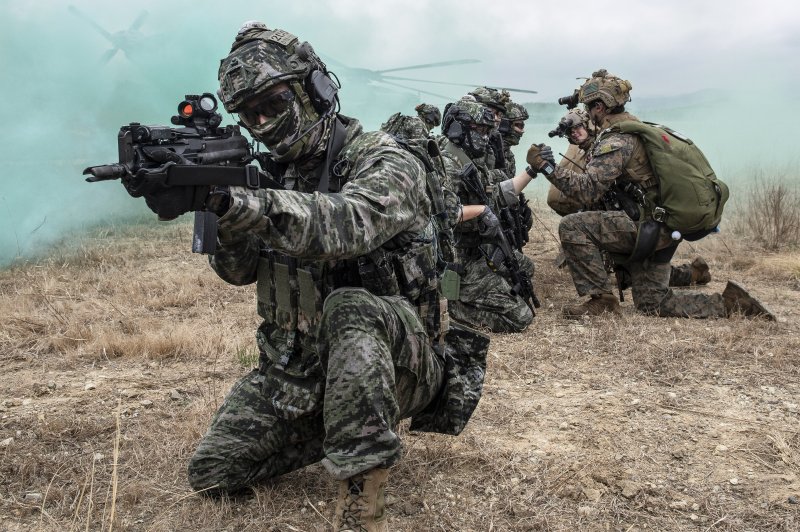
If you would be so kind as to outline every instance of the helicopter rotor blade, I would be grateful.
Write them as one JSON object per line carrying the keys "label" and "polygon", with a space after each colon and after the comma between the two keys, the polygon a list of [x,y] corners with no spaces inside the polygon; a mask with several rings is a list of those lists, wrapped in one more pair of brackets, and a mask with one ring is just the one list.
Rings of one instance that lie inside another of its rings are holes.
{"label": "helicopter rotor blade", "polygon": [[427,91],[422,90],[412,87],[389,81],[384,80],[380,82],[382,83],[399,87],[417,93],[425,94],[440,98],[448,102],[454,101],[456,98]]}
{"label": "helicopter rotor blade", "polygon": [[[384,79],[412,81],[426,83],[449,85],[475,88],[482,85],[439,81],[429,80],[396,76],[384,76]],[[523,93],[538,94],[537,91],[504,87],[489,87],[499,90],[506,90],[510,92],[518,92]]]}
{"label": "helicopter rotor blade", "polygon": [[463,59],[461,60],[457,60],[415,65],[373,71],[379,74],[384,74],[384,73],[408,70],[417,69],[421,69],[455,65],[480,63],[482,61],[475,59]]}
{"label": "helicopter rotor blade", "polygon": [[100,59],[100,63],[105,64],[107,64],[116,54],[120,49],[121,48],[115,47],[106,51]]}
{"label": "helicopter rotor blade", "polygon": [[148,16],[148,12],[146,10],[142,10],[130,27],[128,31],[137,31],[142,25]]}
{"label": "helicopter rotor blade", "polygon": [[113,39],[111,34],[103,28],[87,15],[73,5],[68,6],[69,11],[82,20],[90,25],[108,40],[113,43]]}

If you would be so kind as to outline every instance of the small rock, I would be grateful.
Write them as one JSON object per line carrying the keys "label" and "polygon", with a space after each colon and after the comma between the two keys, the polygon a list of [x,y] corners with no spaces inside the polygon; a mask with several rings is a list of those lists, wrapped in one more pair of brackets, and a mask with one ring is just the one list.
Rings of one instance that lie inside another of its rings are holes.
{"label": "small rock", "polygon": [[734,485],[738,485],[740,481],[738,478],[734,477],[734,478],[729,479],[730,484]]}
{"label": "small rock", "polygon": [[694,511],[699,511],[700,507],[701,506],[697,503],[693,503],[695,504],[692,504],[691,509]]}
{"label": "small rock", "polygon": [[635,483],[631,481],[620,481],[619,485],[622,489],[622,495],[627,498],[632,498],[636,496],[640,491],[640,487]]}
{"label": "small rock", "polygon": [[583,493],[589,501],[594,502],[598,502],[601,498],[601,494],[600,490],[593,488],[583,487],[582,489]]}
{"label": "small rock", "polygon": [[686,508],[688,506],[688,502],[684,500],[680,500],[682,501],[675,501],[669,504],[669,507],[673,509],[678,509],[682,510]]}
{"label": "small rock", "polygon": [[23,499],[25,502],[32,503],[38,503],[42,501],[44,496],[40,493],[36,492],[28,492],[30,493],[26,493]]}
{"label": "small rock", "polygon": [[179,391],[175,389],[172,389],[170,393],[170,398],[173,400],[180,400],[183,398]]}
{"label": "small rock", "polygon": [[105,455],[101,453],[97,452],[95,453],[94,453],[93,457],[95,461],[102,461],[105,457]]}
{"label": "small rock", "polygon": [[47,387],[49,390],[53,390],[57,388],[55,381],[51,380],[47,382]]}
{"label": "small rock", "polygon": [[562,422],[559,426],[559,430],[560,430],[564,431],[569,429],[569,424],[566,422]]}
{"label": "small rock", "polygon": [[559,391],[555,393],[555,397],[558,398],[563,398],[565,395],[565,393],[561,391]]}
{"label": "small rock", "polygon": [[579,516],[587,517],[591,517],[597,514],[599,512],[596,508],[589,506],[580,506],[577,511]]}
{"label": "small rock", "polygon": [[677,398],[677,394],[674,392],[668,392],[667,395],[668,398],[673,400]]}
{"label": "small rock", "polygon": [[641,402],[641,400],[639,399],[634,399],[631,401],[631,405],[636,406],[634,405],[639,405]]}
{"label": "small rock", "polygon": [[14,437],[10,437],[1,441],[0,442],[0,448],[9,447],[14,441]]}
{"label": "small rock", "polygon": [[85,391],[92,390],[96,389],[96,384],[92,382],[86,382],[84,386],[84,389]]}
{"label": "small rock", "polygon": [[145,399],[145,400],[138,401],[140,405],[145,408],[151,408],[153,405],[153,401]]}
{"label": "small rock", "polygon": [[391,506],[396,504],[399,499],[395,496],[391,494],[386,494],[384,500],[385,505],[387,506]]}
{"label": "small rock", "polygon": [[715,449],[715,452],[724,452],[728,451],[728,447],[724,445],[720,444],[721,445],[717,445]]}
{"label": "small rock", "polygon": [[123,389],[120,393],[121,393],[121,395],[127,398],[133,398],[137,397],[142,394],[141,390],[135,389]]}
{"label": "small rock", "polygon": [[799,503],[798,497],[794,496],[789,496],[788,499],[789,504],[795,504],[795,505]]}
{"label": "small rock", "polygon": [[697,521],[699,518],[697,514],[691,513],[689,517],[692,521]]}

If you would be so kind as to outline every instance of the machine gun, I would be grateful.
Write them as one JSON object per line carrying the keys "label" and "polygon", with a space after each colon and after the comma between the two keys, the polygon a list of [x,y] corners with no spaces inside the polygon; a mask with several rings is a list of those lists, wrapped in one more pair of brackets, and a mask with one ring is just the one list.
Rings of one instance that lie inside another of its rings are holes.
{"label": "machine gun", "polygon": [[[510,243],[514,241],[514,229],[508,225],[500,218],[501,229],[499,241],[492,243],[498,247],[504,256],[502,262],[505,270],[502,274],[508,278],[512,287],[511,294],[520,296],[528,306],[535,317],[535,309],[541,306],[540,302],[534,291],[531,279],[521,268]],[[473,163],[469,163],[462,170],[459,176],[464,185],[474,192],[487,207],[491,209],[491,204],[484,187],[480,181],[477,168]],[[481,249],[491,269],[501,274],[500,265],[495,264],[487,253]]]}
{"label": "machine gun", "polygon": [[[210,92],[199,95],[187,95],[178,106],[178,115],[172,117],[171,122],[178,127],[155,125],[144,125],[134,122],[120,128],[118,136],[119,163],[88,167],[83,172],[88,182],[119,179],[133,198],[164,192],[172,187],[181,187],[191,197],[206,197],[213,186],[237,185],[252,188],[284,188],[278,183],[249,162],[263,159],[255,155],[247,138],[243,136],[238,126],[231,125],[220,127],[222,117],[217,111],[217,99]],[[216,246],[217,215],[203,210],[201,204],[196,212],[192,249],[195,253],[213,254]]]}

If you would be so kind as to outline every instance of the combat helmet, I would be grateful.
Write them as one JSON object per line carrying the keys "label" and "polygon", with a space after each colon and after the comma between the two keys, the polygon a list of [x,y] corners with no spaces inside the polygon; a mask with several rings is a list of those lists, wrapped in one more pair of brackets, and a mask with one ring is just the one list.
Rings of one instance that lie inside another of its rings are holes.
{"label": "combat helmet", "polygon": [[470,95],[478,102],[490,107],[498,112],[501,116],[505,114],[507,104],[510,100],[510,94],[505,90],[500,90],[485,86],[483,87],[479,87],[468,93]]}
{"label": "combat helmet", "polygon": [[494,114],[489,108],[471,98],[466,97],[446,106],[442,124],[442,133],[454,143],[462,147],[472,157],[480,157],[485,153],[489,140],[489,134],[495,126]]}
{"label": "combat helmet", "polygon": [[584,104],[589,104],[594,101],[600,100],[610,109],[612,109],[623,106],[630,101],[630,93],[632,86],[630,82],[610,74],[604,69],[592,73],[591,78],[582,85],[579,90],[579,101]]}
{"label": "combat helmet", "polygon": [[526,108],[520,104],[509,100],[505,108],[505,112],[499,127],[499,131],[506,143],[510,145],[518,145],[523,134],[515,130],[513,126],[514,122],[524,121],[529,118],[529,114]]}
{"label": "combat helmet", "polygon": [[[271,150],[276,160],[295,160],[317,150],[324,131],[335,113],[338,101],[338,84],[331,79],[325,65],[307,42],[302,42],[294,35],[282,29],[270,29],[262,22],[248,21],[240,28],[227,57],[221,60],[218,75],[220,86],[218,94],[223,105],[228,112],[237,113],[248,131]],[[263,125],[247,119],[246,111],[252,104],[258,103],[275,85],[286,82],[290,87],[274,114],[267,115],[275,118]]]}
{"label": "combat helmet", "polygon": [[415,110],[420,117],[429,129],[440,125],[442,116],[438,107],[430,104],[421,103],[415,107]]}

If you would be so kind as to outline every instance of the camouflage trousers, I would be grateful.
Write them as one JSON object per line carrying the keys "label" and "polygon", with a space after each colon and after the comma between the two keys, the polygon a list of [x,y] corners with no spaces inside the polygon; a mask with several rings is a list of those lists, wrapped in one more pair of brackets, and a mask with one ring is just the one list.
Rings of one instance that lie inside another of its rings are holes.
{"label": "camouflage trousers", "polygon": [[293,390],[291,376],[283,383],[275,381],[269,368],[254,370],[236,383],[217,412],[189,464],[189,481],[193,489],[217,492],[234,492],[258,482],[275,477],[321,460],[328,471],[339,480],[376,467],[388,467],[400,459],[401,443],[395,431],[399,421],[420,411],[435,398],[443,379],[443,361],[432,349],[422,323],[412,305],[403,297],[378,297],[362,289],[335,290],[325,301],[318,340],[320,365],[324,372],[319,372],[321,397],[318,405],[305,415],[296,415],[297,410],[277,408],[276,404],[287,403],[286,390]]}
{"label": "camouflage trousers", "polygon": [[[493,332],[521,332],[533,321],[533,314],[522,298],[511,293],[512,287],[504,277],[490,269],[484,257],[476,252],[472,257],[463,259],[464,272],[461,279],[459,300],[449,302],[449,310],[451,318],[476,328],[485,328]],[[523,254],[516,251],[514,253],[523,271],[533,279],[534,271],[533,262]]]}
{"label": "camouflage trousers", "polygon": [[[565,216],[560,222],[559,233],[564,253],[578,294],[582,296],[612,293],[614,288],[605,268],[601,250],[620,255],[630,255],[636,243],[637,225],[625,213],[617,211],[588,211]],[[726,316],[721,294],[708,294],[692,291],[674,291],[669,288],[670,263],[646,262],[626,264],[631,276],[633,302],[639,311],[660,316],[705,318]]]}
{"label": "camouflage trousers", "polygon": [[692,282],[692,266],[690,262],[676,266],[671,266],[668,284],[671,287],[682,287],[691,286]]}

